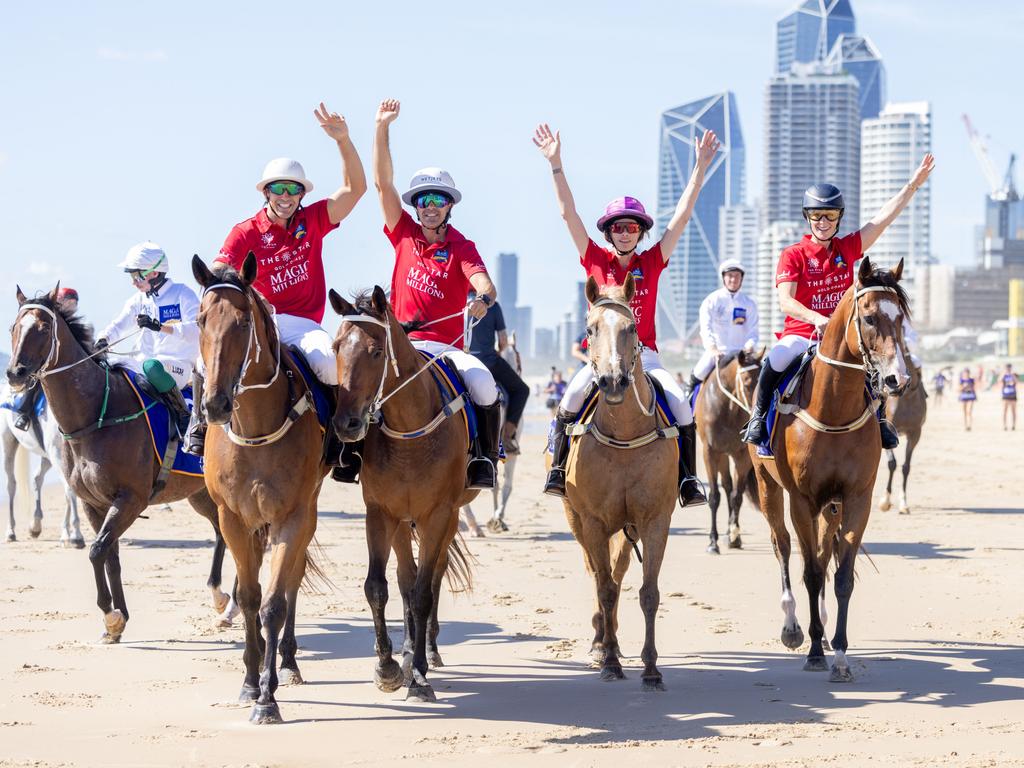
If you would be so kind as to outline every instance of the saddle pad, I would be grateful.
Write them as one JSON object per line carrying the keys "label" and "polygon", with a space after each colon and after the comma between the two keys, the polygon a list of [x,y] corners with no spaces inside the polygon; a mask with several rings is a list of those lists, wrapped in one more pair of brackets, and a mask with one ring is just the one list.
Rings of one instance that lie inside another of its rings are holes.
{"label": "saddle pad", "polygon": [[[19,394],[12,393],[8,400],[0,404],[0,408],[4,408],[10,410],[15,411],[25,398],[29,396],[29,392],[24,392]],[[45,393],[39,391],[33,410],[34,417],[38,420],[42,415],[46,408],[46,400]]]}
{"label": "saddle pad", "polygon": [[702,387],[704,382],[698,381],[690,395],[689,400],[689,405],[692,413],[695,408],[695,404],[699,393]]}
{"label": "saddle pad", "polygon": [[322,430],[326,431],[329,427],[329,423],[332,416],[331,409],[331,401],[326,391],[326,385],[320,382],[312,370],[302,352],[294,346],[288,346],[287,351],[302,376],[304,381],[312,395],[318,421]]}
{"label": "saddle pad", "polygon": [[[461,409],[467,429],[467,433],[470,443],[476,439],[477,433],[476,415],[472,400],[464,383],[456,368],[442,356],[434,360],[430,365],[430,372],[441,394],[443,401],[447,404],[453,401],[460,395],[465,395],[466,406]],[[426,351],[418,350],[425,362],[429,362],[433,356]]]}
{"label": "saddle pad", "polygon": [[[146,421],[149,427],[153,447],[158,462],[162,462],[167,445],[171,423],[171,418],[167,408],[163,404],[149,396],[134,380],[142,375],[128,369],[123,369],[122,372],[135,393],[142,408],[148,408],[145,415]],[[202,458],[184,452],[179,442],[171,471],[176,473],[195,476],[203,476],[204,471]],[[191,387],[186,387],[181,393],[190,409],[193,407]]]}

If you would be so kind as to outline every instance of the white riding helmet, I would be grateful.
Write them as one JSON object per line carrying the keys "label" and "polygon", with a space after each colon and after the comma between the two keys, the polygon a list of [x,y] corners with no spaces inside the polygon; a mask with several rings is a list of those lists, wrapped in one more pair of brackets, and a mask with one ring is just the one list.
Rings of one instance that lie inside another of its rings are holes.
{"label": "white riding helmet", "polygon": [[141,270],[155,272],[167,272],[169,266],[165,251],[157,243],[146,241],[135,245],[130,248],[124,260],[118,265],[126,271]]}
{"label": "white riding helmet", "polygon": [[738,271],[745,276],[745,269],[741,261],[733,258],[729,258],[722,261],[719,266],[719,274],[722,275],[730,271]]}
{"label": "white riding helmet", "polygon": [[452,198],[454,204],[460,203],[462,195],[456,187],[450,173],[438,167],[427,167],[416,172],[412,178],[409,188],[401,197],[406,204],[413,205],[415,197],[420,193],[426,191],[436,191],[447,195]]}
{"label": "white riding helmet", "polygon": [[262,177],[255,187],[262,194],[266,185],[276,181],[293,181],[302,184],[307,194],[313,190],[313,183],[306,177],[303,167],[299,162],[289,158],[276,158],[267,163],[263,171]]}

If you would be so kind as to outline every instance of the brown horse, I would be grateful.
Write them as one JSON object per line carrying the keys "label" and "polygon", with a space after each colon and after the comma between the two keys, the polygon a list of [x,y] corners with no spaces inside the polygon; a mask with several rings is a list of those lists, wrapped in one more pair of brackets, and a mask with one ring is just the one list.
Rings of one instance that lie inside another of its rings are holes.
{"label": "brown horse", "polygon": [[[763,347],[757,355],[743,350],[726,360],[716,360],[715,368],[702,385],[694,403],[694,418],[703,449],[703,458],[710,485],[709,503],[711,514],[710,539],[707,552],[719,555],[717,520],[717,513],[721,498],[719,482],[724,486],[729,513],[729,548],[742,548],[739,513],[745,491],[753,505],[757,508],[756,484],[747,447],[740,439],[740,430],[749,418],[752,397],[757,381],[757,374],[764,351]],[[730,474],[730,458],[733,462]]]}
{"label": "brown horse", "polygon": [[[283,355],[269,304],[251,286],[257,274],[256,258],[251,252],[244,260],[240,274],[224,264],[210,270],[197,255],[192,263],[194,277],[204,290],[198,318],[200,329],[200,353],[206,369],[203,407],[211,427],[205,443],[206,481],[217,507],[221,529],[237,566],[236,598],[245,618],[245,677],[239,701],[253,703],[250,721],[261,724],[282,722],[275,694],[278,684],[302,683],[295,656],[297,647],[294,632],[298,589],[307,573],[322,576],[306,551],[317,525],[317,497],[327,469],[322,460],[322,432],[308,391],[296,366]],[[270,573],[266,594],[262,596],[259,573],[267,542],[270,546]],[[279,647],[281,656],[280,675],[275,662]]]}
{"label": "brown horse", "polygon": [[782,492],[788,491],[791,520],[798,536],[804,560],[804,582],[810,601],[810,648],[804,669],[810,671],[828,670],[822,643],[824,631],[824,587],[828,564],[834,553],[836,561],[835,586],[838,608],[836,630],[831,643],[835,656],[830,678],[834,683],[853,680],[846,655],[848,607],[853,588],[855,559],[870,515],[872,490],[878,469],[881,445],[875,417],[876,401],[865,402],[865,372],[893,395],[907,385],[908,376],[902,350],[902,320],[909,312],[906,295],[898,282],[902,273],[902,260],[893,271],[873,268],[868,257],[863,257],[855,284],[844,294],[829,321],[815,357],[792,399],[782,404],[772,440],[774,459],[759,458],[755,446],[749,446],[757,478],[761,509],[769,524],[782,578],[782,606],[786,616],[781,639],[788,648],[797,648],[804,640],[797,620],[789,573],[790,537],[785,525]]}
{"label": "brown horse", "polygon": [[66,441],[61,455],[63,475],[83,505],[96,536],[89,552],[97,588],[97,604],[104,616],[105,631],[100,642],[119,643],[129,617],[121,579],[119,538],[150,504],[161,504],[185,498],[198,513],[209,520],[217,537],[209,583],[218,613],[230,600],[220,589],[224,542],[220,535],[215,506],[207,492],[203,478],[174,472],[166,476],[164,486],[155,493],[162,466],[151,447],[153,441],[138,399],[121,368],[107,364],[106,355],[94,350],[91,328],[57,302],[58,287],[48,294],[29,301],[18,287],[19,312],[12,328],[12,355],[6,374],[13,389],[25,388],[32,379],[39,379],[52,413]]}
{"label": "brown horse", "polygon": [[[926,394],[921,369],[910,366],[911,381],[905,391],[898,396],[892,396],[887,399],[887,417],[899,434],[905,437],[905,451],[902,472],[902,487],[898,509],[899,514],[910,514],[907,499],[907,486],[913,452],[920,439],[922,430],[927,414],[927,405]],[[891,507],[892,480],[897,466],[897,459],[893,450],[887,450],[887,465],[889,473],[886,490],[879,505],[880,511],[888,511]]]}
{"label": "brown horse", "polygon": [[[366,531],[369,561],[364,589],[375,624],[377,661],[374,678],[379,689],[392,692],[408,682],[407,700],[434,701],[436,696],[426,677],[429,666],[443,666],[437,647],[438,625],[437,612],[441,580],[447,572],[468,588],[471,582],[467,563],[456,538],[459,508],[473,499],[479,491],[464,489],[470,442],[462,416],[448,417],[454,409],[445,405],[431,374],[388,304],[383,290],[377,285],[370,294],[357,297],[354,305],[330,290],[330,304],[342,318],[334,343],[339,377],[338,403],[334,419],[335,431],[344,442],[364,441],[360,478],[366,510]],[[384,618],[388,594],[386,568],[392,549],[397,557],[397,573],[405,623],[402,667],[392,657],[392,645]],[[413,538],[418,539],[418,558],[413,559]]]}
{"label": "brown horse", "polygon": [[588,349],[600,395],[591,419],[572,428],[573,441],[567,463],[565,509],[570,528],[583,549],[585,565],[595,578],[597,609],[592,619],[595,633],[591,651],[595,662],[601,664],[601,680],[623,679],[617,636],[617,612],[621,583],[629,565],[631,544],[642,542],[643,583],[639,595],[645,619],[645,641],[641,656],[644,666],[641,683],[644,691],[665,690],[661,674],[656,665],[655,620],[660,601],[658,579],[668,538],[671,516],[676,504],[678,450],[674,438],[677,430],[658,417],[653,387],[643,371],[635,322],[629,303],[635,292],[633,277],[629,274],[623,286],[600,289],[592,276],[587,281],[585,292],[591,307],[587,317]]}

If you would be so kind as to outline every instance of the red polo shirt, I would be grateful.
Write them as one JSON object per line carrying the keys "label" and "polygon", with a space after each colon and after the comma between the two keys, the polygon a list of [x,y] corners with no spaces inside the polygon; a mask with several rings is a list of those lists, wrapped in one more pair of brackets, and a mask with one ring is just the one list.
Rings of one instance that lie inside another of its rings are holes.
{"label": "red polo shirt", "polygon": [[634,254],[627,267],[623,268],[614,250],[601,247],[591,239],[586,250],[580,261],[588,276],[593,276],[599,286],[622,285],[629,273],[633,273],[636,291],[630,303],[635,319],[640,342],[646,347],[657,351],[655,318],[659,277],[666,265],[662,253],[660,242],[648,250]]}
{"label": "red polo shirt", "polygon": [[308,318],[319,324],[323,318],[326,300],[326,289],[322,255],[322,246],[325,235],[339,226],[330,222],[326,200],[322,200],[296,210],[288,230],[270,221],[265,209],[261,209],[255,216],[234,226],[226,239],[216,260],[240,270],[248,251],[255,252],[258,264],[258,271],[254,286],[274,307],[278,313]]}
{"label": "red polo shirt", "polygon": [[[775,281],[777,286],[787,282],[797,282],[795,297],[804,307],[828,317],[832,314],[844,294],[854,282],[853,270],[855,262],[862,257],[861,235],[858,231],[845,236],[833,238],[827,248],[813,242],[810,235],[805,235],[801,241],[784,249],[778,263]],[[795,335],[810,339],[814,333],[814,325],[786,316],[782,335]]]}
{"label": "red polo shirt", "polygon": [[[403,323],[416,319],[428,321],[455,313],[465,308],[468,293],[472,287],[469,278],[478,273],[486,273],[486,269],[474,243],[449,226],[446,233],[446,240],[441,243],[428,243],[421,228],[408,212],[404,211],[392,232],[385,226],[384,231],[394,248],[396,257],[393,274],[390,300],[398,320]],[[411,333],[410,338],[452,344],[464,331],[463,317],[454,317]]]}

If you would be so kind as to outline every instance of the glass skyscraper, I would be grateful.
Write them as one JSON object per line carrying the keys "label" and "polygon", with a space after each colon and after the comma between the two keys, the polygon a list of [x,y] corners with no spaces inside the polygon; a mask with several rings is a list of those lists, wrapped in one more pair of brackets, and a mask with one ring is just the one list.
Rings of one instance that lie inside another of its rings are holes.
{"label": "glass skyscraper", "polygon": [[719,211],[721,207],[742,204],[745,196],[745,151],[735,97],[730,91],[690,102],[664,112],[661,117],[656,232],[664,232],[694,168],[696,144],[706,129],[714,130],[723,145],[707,172],[692,216],[661,279],[659,319],[668,321],[670,327],[659,323],[659,334],[665,338],[687,339],[696,333],[699,306],[704,297],[718,287],[717,266],[719,262]]}
{"label": "glass skyscraper", "polygon": [[824,60],[842,34],[852,35],[855,31],[855,20],[849,0],[802,0],[797,7],[777,22],[776,74],[787,74],[793,63],[807,63]]}
{"label": "glass skyscraper", "polygon": [[833,64],[851,74],[857,79],[860,90],[859,94],[860,114],[862,120],[878,117],[886,102],[886,73],[880,54],[868,37],[843,34],[837,40],[826,59],[826,63]]}

